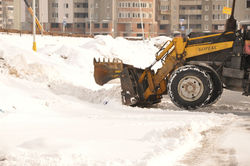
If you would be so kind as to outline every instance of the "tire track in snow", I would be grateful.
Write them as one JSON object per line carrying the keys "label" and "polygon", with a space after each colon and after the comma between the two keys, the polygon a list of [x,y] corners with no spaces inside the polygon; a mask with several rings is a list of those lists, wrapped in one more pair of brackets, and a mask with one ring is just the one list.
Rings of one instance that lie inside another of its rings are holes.
{"label": "tire track in snow", "polygon": [[183,164],[189,166],[209,166],[213,165],[220,166],[234,166],[238,165],[237,160],[235,155],[236,153],[235,149],[231,148],[226,148],[220,147],[221,139],[223,138],[223,134],[231,127],[231,124],[227,124],[224,126],[228,126],[226,128],[222,127],[217,127],[201,133],[204,137],[204,138],[201,142],[201,147],[195,149],[186,155],[186,157],[180,162]]}
{"label": "tire track in snow", "polygon": [[209,166],[213,165],[220,166],[238,166],[236,165],[244,166],[248,166],[250,162],[249,156],[250,150],[249,140],[250,138],[250,116],[246,116],[242,117],[238,117],[233,123],[227,123],[223,126],[218,128],[214,128],[203,133],[204,138],[201,142],[201,147],[195,149],[186,155],[184,159],[180,162],[184,165],[189,166]]}

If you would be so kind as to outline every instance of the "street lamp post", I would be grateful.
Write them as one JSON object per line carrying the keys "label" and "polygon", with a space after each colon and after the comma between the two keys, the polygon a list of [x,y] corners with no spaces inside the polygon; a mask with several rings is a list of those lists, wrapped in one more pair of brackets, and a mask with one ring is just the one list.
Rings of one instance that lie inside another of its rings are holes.
{"label": "street lamp post", "polygon": [[140,13],[141,25],[143,38],[143,42],[145,40],[144,29],[143,22],[142,9],[141,5],[142,5],[140,0],[139,1]]}
{"label": "street lamp post", "polygon": [[91,26],[92,22],[92,9],[93,5],[92,7],[93,3],[93,1],[90,5],[90,10],[89,14],[90,12],[89,16],[90,14],[89,19],[89,26],[90,24],[89,31],[89,35],[92,36],[92,24]]}
{"label": "street lamp post", "polygon": [[33,18],[33,50],[36,51],[37,51],[36,44],[35,35],[36,37],[36,24],[35,19],[36,15],[35,17],[36,11],[35,5],[36,7],[35,2],[35,0],[33,0],[33,13],[34,11]]}
{"label": "street lamp post", "polygon": [[116,29],[115,31],[116,27],[115,29],[116,24],[115,26],[116,21],[115,23],[115,18],[116,10],[115,9],[116,5],[116,1],[114,0],[112,0],[112,35],[114,39],[116,36]]}
{"label": "street lamp post", "polygon": [[[229,0],[227,0],[227,7],[229,7]],[[226,17],[227,17],[228,20],[229,16],[228,13]]]}

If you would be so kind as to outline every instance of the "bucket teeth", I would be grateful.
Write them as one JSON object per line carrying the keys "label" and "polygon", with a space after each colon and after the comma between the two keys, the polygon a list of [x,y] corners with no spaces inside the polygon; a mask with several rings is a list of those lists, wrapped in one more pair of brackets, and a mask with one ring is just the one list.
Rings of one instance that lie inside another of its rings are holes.
{"label": "bucket teeth", "polygon": [[101,58],[96,59],[95,57],[93,61],[95,63],[93,64],[101,63],[116,64],[122,64],[123,63],[122,60],[121,60],[117,58],[113,58],[112,60],[109,58],[103,58],[101,61]]}

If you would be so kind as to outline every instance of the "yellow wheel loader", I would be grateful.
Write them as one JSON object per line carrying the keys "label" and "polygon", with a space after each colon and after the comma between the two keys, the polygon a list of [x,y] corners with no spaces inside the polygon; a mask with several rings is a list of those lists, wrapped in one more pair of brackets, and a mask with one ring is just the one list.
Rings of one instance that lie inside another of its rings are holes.
{"label": "yellow wheel loader", "polygon": [[[128,64],[125,64],[120,61],[115,59],[111,62],[107,62],[94,59],[94,76],[97,84],[102,85],[115,78],[120,78],[121,82],[121,88],[122,104],[133,106],[147,107],[160,102],[164,94],[168,94],[174,104],[179,107],[185,109],[194,109],[215,103],[220,97],[224,88],[236,91],[241,91],[245,95],[250,95],[250,31],[248,28],[236,29],[236,21],[234,17],[235,0],[233,2],[232,13],[225,26],[225,32],[215,34],[191,33],[186,37],[176,37],[171,41],[167,41],[156,54],[155,62],[145,69],[140,69]],[[152,68],[157,61],[161,61],[162,65],[155,73]]]}

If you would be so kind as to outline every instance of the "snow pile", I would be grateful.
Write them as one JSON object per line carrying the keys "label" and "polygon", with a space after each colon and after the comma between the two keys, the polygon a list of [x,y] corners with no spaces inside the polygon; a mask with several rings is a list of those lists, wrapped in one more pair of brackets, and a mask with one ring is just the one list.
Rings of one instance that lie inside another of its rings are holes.
{"label": "snow pile", "polygon": [[120,165],[133,166],[141,166],[148,165],[152,166],[171,165],[177,165],[186,153],[199,146],[203,137],[202,132],[221,126],[236,119],[233,115],[224,116],[215,114],[199,113],[192,113],[185,111],[173,111],[167,104],[160,108],[134,108],[121,105],[120,98],[120,89],[119,80],[101,87],[95,84],[93,77],[93,58],[120,58],[125,63],[144,68],[151,64],[154,60],[154,54],[158,49],[154,46],[169,38],[155,38],[150,41],[128,41],[122,38],[113,39],[109,36],[98,36],[94,38],[80,38],[37,36],[38,53],[31,51],[32,36],[26,35],[21,36],[0,34],[0,63],[1,69],[0,84],[0,131],[1,135],[0,148],[0,165],[47,165],[79,165],[116,166]]}

